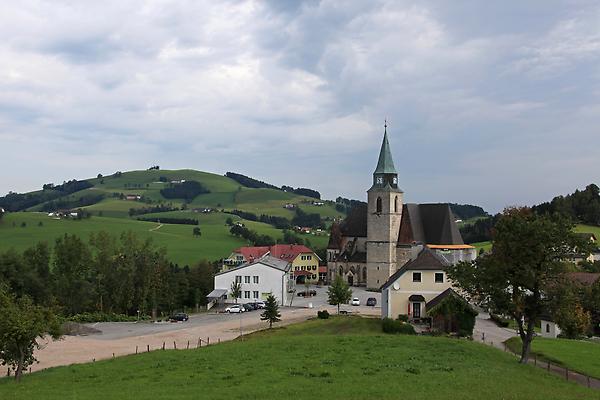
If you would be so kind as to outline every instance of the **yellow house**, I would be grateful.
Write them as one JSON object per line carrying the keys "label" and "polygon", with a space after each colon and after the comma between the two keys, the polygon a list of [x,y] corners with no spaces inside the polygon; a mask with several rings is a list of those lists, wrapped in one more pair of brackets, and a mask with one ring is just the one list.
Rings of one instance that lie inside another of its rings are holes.
{"label": "yellow house", "polygon": [[319,267],[321,259],[309,248],[303,245],[292,245],[281,244],[277,245],[271,246],[270,255],[290,262],[292,266],[292,270],[297,284],[301,284],[307,282],[314,284],[318,282],[319,278]]}
{"label": "yellow house", "polygon": [[429,302],[450,288],[452,288],[452,284],[446,274],[446,267],[450,265],[444,258],[425,246],[416,258],[408,262],[396,271],[381,288],[381,296],[382,318],[388,317],[395,319],[401,314],[407,315],[411,319],[419,319],[427,316],[427,306]]}

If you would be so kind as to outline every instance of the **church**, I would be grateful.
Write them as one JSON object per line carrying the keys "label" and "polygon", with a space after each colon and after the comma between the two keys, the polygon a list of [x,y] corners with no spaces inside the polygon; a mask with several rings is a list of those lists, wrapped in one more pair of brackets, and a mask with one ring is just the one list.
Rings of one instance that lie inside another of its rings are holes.
{"label": "church", "polygon": [[409,271],[414,271],[412,279],[423,279],[428,273],[432,274],[432,288],[424,284],[418,296],[424,303],[450,287],[443,275],[444,266],[463,261],[473,260],[477,256],[476,248],[464,243],[455,221],[455,218],[448,203],[422,204],[403,203],[403,193],[398,184],[398,174],[394,165],[386,127],[371,187],[367,192],[367,204],[353,208],[343,222],[333,224],[327,251],[328,281],[333,281],[338,274],[351,286],[363,286],[375,290],[382,290],[382,308],[385,302],[383,290],[399,286],[397,280],[402,280],[401,275]]}

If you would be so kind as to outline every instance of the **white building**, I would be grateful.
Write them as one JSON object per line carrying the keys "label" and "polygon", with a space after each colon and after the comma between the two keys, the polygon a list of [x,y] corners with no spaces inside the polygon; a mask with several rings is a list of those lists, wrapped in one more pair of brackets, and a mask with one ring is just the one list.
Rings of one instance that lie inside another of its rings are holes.
{"label": "white building", "polygon": [[551,320],[551,318],[546,316],[541,319],[541,336],[547,338],[557,338],[561,334],[561,330],[559,326],[555,322]]}
{"label": "white building", "polygon": [[226,297],[225,303],[233,303],[237,300],[231,296],[231,286],[233,282],[237,282],[241,283],[241,298],[237,299],[238,303],[245,303],[260,300],[264,301],[269,294],[273,294],[281,306],[289,305],[291,296],[288,292],[288,288],[294,283],[294,278],[290,263],[268,255],[254,261],[216,274],[214,278],[214,285],[215,291],[220,291],[225,290]]}

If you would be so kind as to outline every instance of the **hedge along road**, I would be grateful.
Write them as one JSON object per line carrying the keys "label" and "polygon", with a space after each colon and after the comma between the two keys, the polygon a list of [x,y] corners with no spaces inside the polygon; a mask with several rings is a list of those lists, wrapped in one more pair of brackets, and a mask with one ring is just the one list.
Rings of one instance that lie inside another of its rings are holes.
{"label": "hedge along road", "polygon": [[[173,349],[175,341],[178,349],[185,349],[189,340],[190,349],[198,346],[198,340],[202,339],[202,346],[206,346],[206,341],[210,338],[210,345],[223,341],[233,340],[240,335],[240,316],[236,314],[224,314],[207,313],[190,316],[190,321],[175,323],[153,323],[149,322],[131,323],[100,323],[87,325],[103,331],[101,333],[84,336],[64,336],[60,341],[42,340],[42,349],[35,352],[40,363],[32,365],[32,372],[51,367],[87,362],[135,353],[137,348],[138,352],[146,352],[149,346],[151,351],[162,348],[164,342],[167,349]],[[275,327],[303,321],[316,315],[317,309],[286,307],[280,309],[282,321],[274,325]],[[241,314],[243,334],[268,328],[268,324],[260,319],[261,312],[259,310]],[[379,316],[380,309],[368,307],[356,307],[351,310],[364,315]],[[332,306],[326,308],[333,314],[337,308]]]}

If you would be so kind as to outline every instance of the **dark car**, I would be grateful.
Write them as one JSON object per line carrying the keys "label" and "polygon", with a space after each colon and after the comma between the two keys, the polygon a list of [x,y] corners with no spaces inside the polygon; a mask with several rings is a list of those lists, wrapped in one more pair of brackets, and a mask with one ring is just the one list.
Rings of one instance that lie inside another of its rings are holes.
{"label": "dark car", "polygon": [[252,305],[248,304],[243,304],[243,307],[246,312],[255,310],[255,309]]}
{"label": "dark car", "polygon": [[372,298],[368,298],[366,304],[368,306],[376,306],[377,302],[376,298],[370,297]]}
{"label": "dark car", "polygon": [[179,321],[181,322],[190,320],[188,314],[181,312],[180,313],[176,313],[170,316],[169,319],[171,321],[175,322]]}
{"label": "dark car", "polygon": [[316,290],[311,290],[307,291],[301,291],[297,293],[297,296],[304,297],[316,296],[317,294]]}

